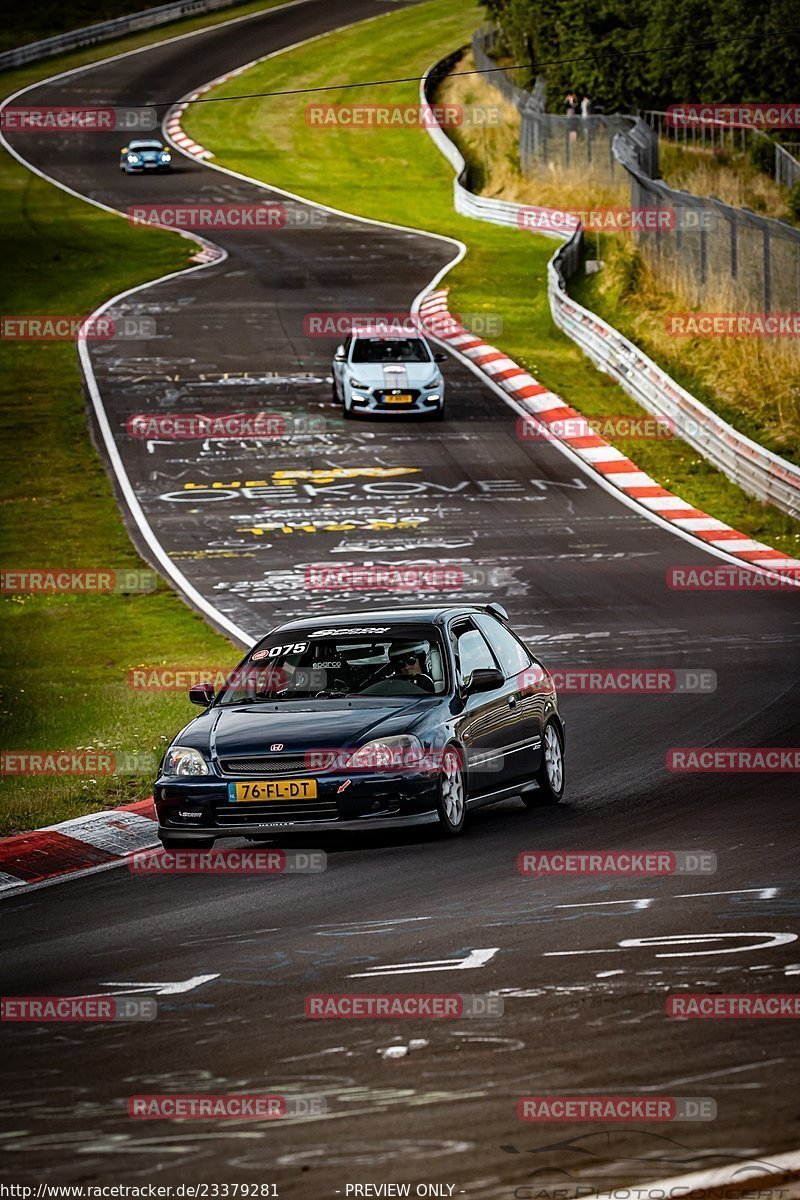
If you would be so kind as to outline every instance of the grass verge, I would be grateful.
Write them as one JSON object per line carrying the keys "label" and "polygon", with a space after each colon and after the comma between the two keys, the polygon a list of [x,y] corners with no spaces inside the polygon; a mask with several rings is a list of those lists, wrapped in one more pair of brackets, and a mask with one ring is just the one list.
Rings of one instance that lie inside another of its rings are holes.
{"label": "grass verge", "polygon": [[[422,74],[432,62],[466,41],[481,18],[480,9],[462,7],[454,0],[431,1],[331,35],[266,62],[213,91],[215,97],[307,87],[342,87],[317,97],[271,96],[190,107],[183,124],[188,133],[216,153],[219,164],[351,212],[458,237],[470,247],[466,259],[448,276],[454,311],[498,313],[504,321],[503,335],[495,339],[502,349],[587,416],[640,415],[642,410],[619,387],[593,367],[574,344],[552,325],[546,293],[546,264],[555,247],[547,239],[459,217],[452,209],[452,170],[423,130],[402,125],[383,130],[311,126],[306,109],[309,102],[374,104],[376,89],[343,87],[358,79],[396,77],[396,45],[404,46],[404,75]],[[653,442],[616,439],[615,444],[662,484],[692,503],[753,537],[795,555],[800,551],[800,523],[750,498],[679,440]],[[382,104],[416,105],[416,83],[382,86],[378,97]]]}
{"label": "grass verge", "polygon": [[[583,303],[621,331],[707,405],[744,434],[778,454],[800,462],[800,349],[795,338],[676,338],[667,332],[671,315],[700,311],[723,313],[741,311],[741,298],[718,278],[703,288],[667,260],[652,259],[635,246],[630,234],[593,235],[587,237],[587,255],[603,261],[603,271],[590,277],[578,275],[570,283],[570,291]],[[456,131],[456,140],[470,167],[470,186],[481,194],[521,203],[582,210],[631,205],[630,186],[619,169],[612,180],[605,171],[589,172],[581,165],[566,167],[554,161],[527,176],[520,173],[519,149],[520,113],[479,76],[455,74],[443,81],[441,100],[462,105],[496,105],[504,120],[488,134],[474,127]],[[760,196],[780,196],[780,190],[744,156],[717,156],[661,142],[662,168],[670,183],[699,195],[722,195],[728,203],[757,205]],[[459,65],[459,72],[474,67],[471,53]]]}
{"label": "grass verge", "polygon": [[[152,595],[0,595],[3,747],[10,750],[59,750],[86,747],[160,755],[166,739],[193,714],[183,693],[132,691],[128,686],[128,669],[145,664],[225,666],[237,661],[239,652],[163,584]],[[32,343],[0,341],[0,434],[1,491],[0,550],[4,570],[48,567],[122,569],[144,567],[128,538],[103,465],[89,439],[80,372],[73,342]],[[86,314],[115,293],[184,266],[195,245],[167,233],[129,227],[125,221],[64,194],[4,154],[0,201],[7,283],[4,305],[5,314]],[[148,796],[153,775],[146,771],[131,775],[0,777],[0,834],[11,834]],[[163,29],[5,74],[5,94],[36,79],[165,37]],[[170,25],[169,35],[224,20],[229,14]],[[259,3],[237,9],[237,14],[270,6]]]}

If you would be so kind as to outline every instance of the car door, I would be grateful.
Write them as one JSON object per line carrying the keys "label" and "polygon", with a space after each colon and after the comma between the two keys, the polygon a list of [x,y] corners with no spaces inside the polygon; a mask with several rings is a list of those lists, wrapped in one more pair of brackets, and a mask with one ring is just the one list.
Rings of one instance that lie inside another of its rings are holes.
{"label": "car door", "polygon": [[547,675],[519,639],[495,617],[487,613],[474,616],[476,623],[487,639],[503,672],[508,692],[508,702],[516,717],[507,727],[508,740],[505,749],[509,759],[509,779],[530,779],[541,764],[543,711],[545,698],[544,690],[539,684]]}
{"label": "car door", "polygon": [[[508,690],[505,685],[490,691],[461,696],[463,707],[456,721],[457,733],[464,747],[469,791],[472,796],[502,788],[509,780],[509,766],[505,759],[505,748],[510,739],[508,728],[515,720],[515,714],[508,702]],[[450,627],[449,634],[455,662],[456,678],[459,689],[463,688],[472,671],[482,669],[501,669],[484,636],[471,617],[456,619]]]}

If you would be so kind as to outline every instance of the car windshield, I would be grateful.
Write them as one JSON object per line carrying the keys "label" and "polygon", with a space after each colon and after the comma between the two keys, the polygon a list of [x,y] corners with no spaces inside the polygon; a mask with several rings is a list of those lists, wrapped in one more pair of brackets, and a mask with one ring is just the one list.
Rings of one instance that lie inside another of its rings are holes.
{"label": "car windshield", "polygon": [[442,695],[446,689],[441,645],[437,632],[430,627],[374,627],[361,633],[347,630],[315,630],[278,634],[258,646],[242,666],[232,673],[216,701],[223,706],[264,701],[276,702],[313,698],[392,697],[421,698],[427,695]]}
{"label": "car windshield", "polygon": [[161,142],[151,140],[149,141],[133,141],[129,143],[129,150],[133,152],[138,151],[161,151],[163,148]]}
{"label": "car windshield", "polygon": [[351,359],[352,363],[383,363],[406,362],[419,363],[430,362],[431,358],[426,345],[420,338],[374,338],[358,338],[354,341]]}

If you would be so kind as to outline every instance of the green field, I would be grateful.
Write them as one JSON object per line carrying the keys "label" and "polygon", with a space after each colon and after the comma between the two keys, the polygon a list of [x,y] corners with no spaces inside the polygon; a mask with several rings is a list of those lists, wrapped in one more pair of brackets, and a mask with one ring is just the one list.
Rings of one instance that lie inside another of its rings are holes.
{"label": "green field", "polygon": [[[483,18],[482,9],[461,6],[452,0],[436,0],[331,35],[269,60],[213,91],[214,98],[254,92],[328,87],[332,90],[309,96],[271,96],[192,106],[183,120],[186,131],[214,153],[219,164],[344,210],[457,237],[468,245],[468,256],[448,277],[453,312],[498,312],[504,321],[503,334],[492,341],[586,416],[641,414],[641,409],[615,384],[599,372],[552,323],[546,295],[546,264],[554,249],[553,241],[457,216],[452,209],[452,169],[423,130],[400,126],[386,130],[311,127],[305,113],[308,103],[417,103],[418,90],[414,82],[377,87],[343,88],[351,82],[421,75],[434,61],[466,42]],[[679,440],[627,442],[617,438],[614,443],[652,476],[696,506],[752,536],[793,554],[800,552],[800,524],[754,501]],[[397,46],[403,46],[402,72],[397,67]]]}
{"label": "green field", "polygon": [[[240,655],[230,642],[215,633],[163,583],[153,595],[1,595],[0,600],[3,748],[19,750],[60,750],[84,747],[161,755],[166,739],[194,714],[183,693],[135,692],[128,686],[128,669],[142,664],[232,666]],[[129,542],[106,472],[89,438],[80,369],[72,342],[18,342],[0,341],[2,513],[0,553],[4,570],[50,567],[120,569],[145,567]],[[196,245],[167,233],[130,227],[126,221],[81,202],[35,176],[3,152],[0,204],[6,274],[4,314],[85,315],[117,292],[185,266]],[[133,776],[0,778],[0,834],[12,833],[149,796],[153,774],[144,771]],[[42,76],[164,37],[159,30],[5,74],[4,95]],[[196,19],[170,26],[170,34],[201,26],[203,22]]]}

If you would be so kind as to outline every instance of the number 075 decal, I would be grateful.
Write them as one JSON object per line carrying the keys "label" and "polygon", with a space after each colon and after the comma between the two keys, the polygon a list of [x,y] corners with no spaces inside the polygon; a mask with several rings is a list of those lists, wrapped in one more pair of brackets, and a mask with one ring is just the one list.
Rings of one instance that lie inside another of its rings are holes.
{"label": "number 075 decal", "polygon": [[308,647],[308,641],[275,646],[258,650],[251,655],[251,661],[256,661],[275,658],[293,653],[302,653],[306,651]]}

